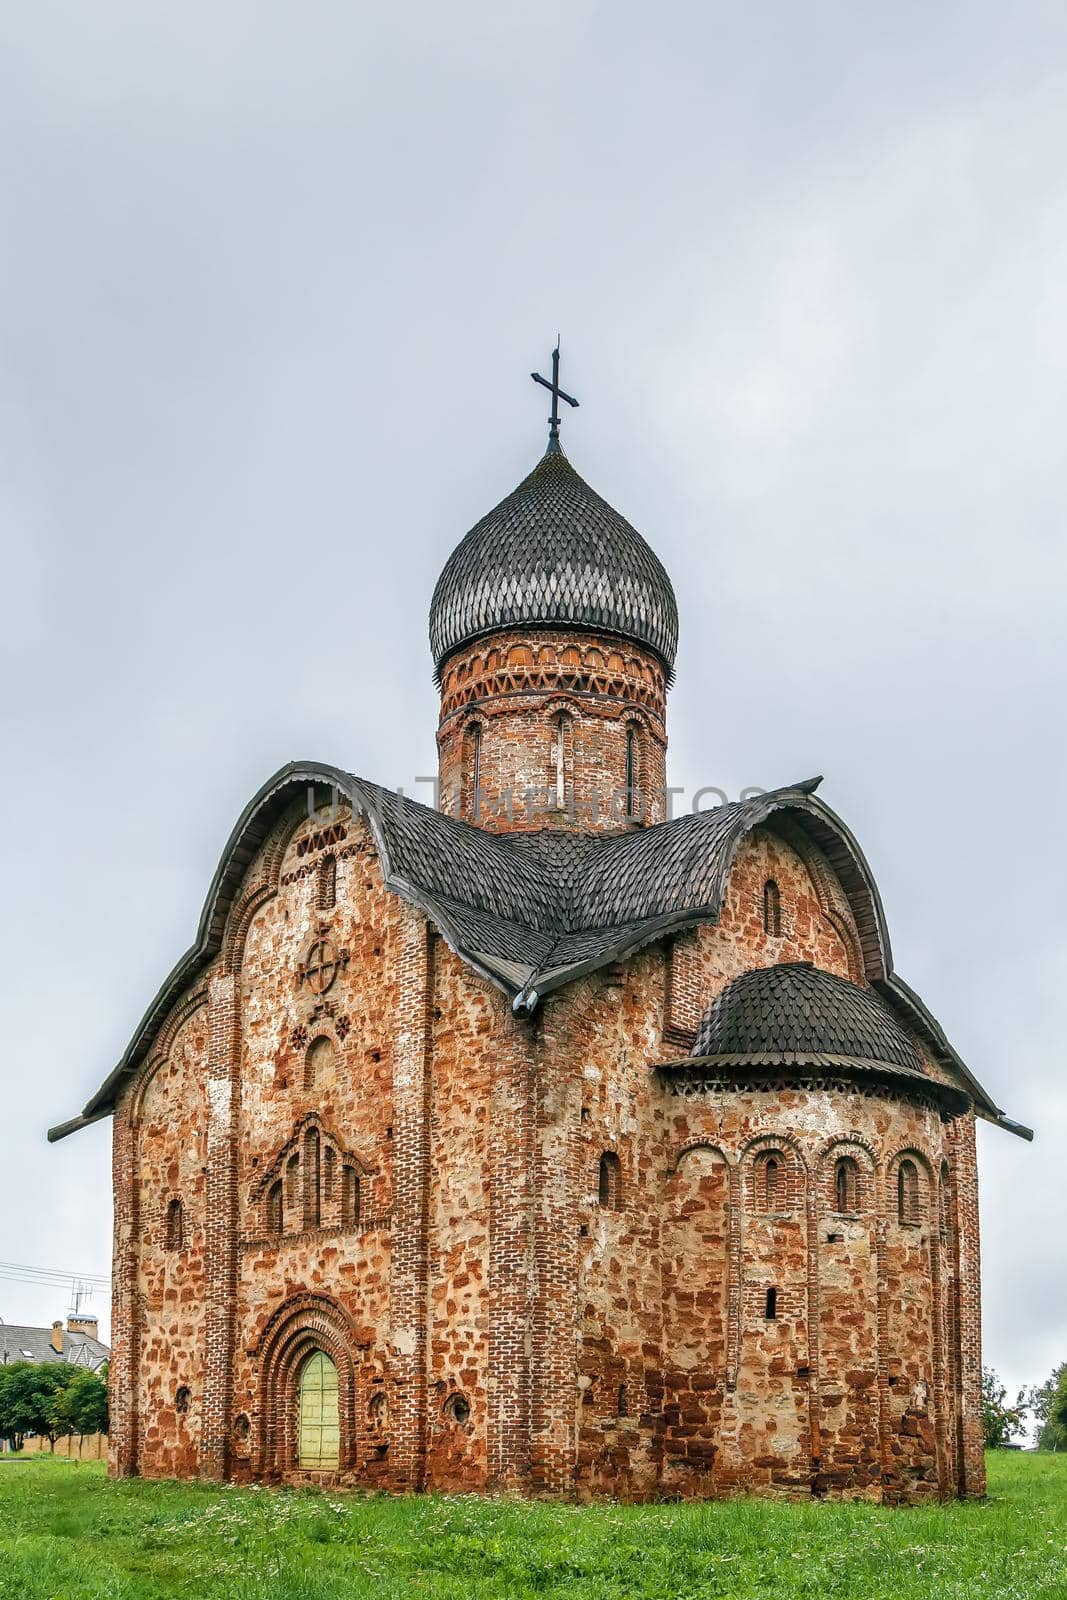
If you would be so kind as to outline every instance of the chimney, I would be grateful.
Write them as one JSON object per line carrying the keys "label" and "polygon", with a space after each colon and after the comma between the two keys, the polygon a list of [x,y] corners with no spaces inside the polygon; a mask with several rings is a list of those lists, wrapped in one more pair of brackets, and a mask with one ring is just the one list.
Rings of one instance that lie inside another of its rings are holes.
{"label": "chimney", "polygon": [[84,1334],[94,1339],[98,1339],[98,1318],[94,1316],[70,1313],[67,1320],[67,1332]]}
{"label": "chimney", "polygon": [[53,1322],[51,1336],[51,1346],[56,1353],[62,1356],[64,1352],[63,1341],[63,1324],[61,1320]]}

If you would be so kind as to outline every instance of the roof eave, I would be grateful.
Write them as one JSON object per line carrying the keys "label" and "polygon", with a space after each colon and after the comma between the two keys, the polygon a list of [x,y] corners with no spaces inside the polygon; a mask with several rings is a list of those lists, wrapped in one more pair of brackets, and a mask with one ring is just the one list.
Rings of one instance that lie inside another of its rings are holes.
{"label": "roof eave", "polygon": [[897,1006],[925,1040],[941,1064],[962,1078],[973,1101],[976,1115],[985,1121],[1029,1142],[1034,1140],[1034,1130],[1009,1117],[998,1106],[951,1044],[941,1025],[918,994],[894,971],[885,978],[876,981],[874,986]]}

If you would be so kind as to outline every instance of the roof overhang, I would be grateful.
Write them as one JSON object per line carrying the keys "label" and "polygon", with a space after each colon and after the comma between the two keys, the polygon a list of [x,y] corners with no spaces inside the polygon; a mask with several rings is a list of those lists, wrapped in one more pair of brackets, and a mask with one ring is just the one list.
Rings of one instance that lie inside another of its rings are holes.
{"label": "roof overhang", "polygon": [[[176,1002],[223,951],[228,917],[248,868],[280,815],[307,787],[328,787],[368,821],[387,889],[421,910],[434,924],[446,943],[466,964],[513,999],[516,1012],[529,1014],[550,993],[610,964],[629,958],[648,945],[701,923],[717,922],[737,851],[753,828],[769,826],[784,834],[802,832],[826,856],[846,894],[859,934],[867,981],[906,1019],[948,1074],[962,1080],[980,1117],[1028,1140],[1033,1132],[1003,1114],[953,1049],[936,1020],[913,991],[894,973],[886,919],[874,878],[853,834],[815,794],[819,778],[766,793],[742,804],[716,850],[714,873],[703,904],[668,910],[607,927],[529,926],[501,910],[459,906],[392,861],[383,809],[385,792],[330,764],[300,760],[288,764],[266,782],[242,812],[227,841],[206,897],[194,942],[175,965],[148,1006],[123,1055],[78,1116],[49,1129],[49,1141],[62,1139],[110,1114],[122,1089],[139,1071]],[[503,840],[433,812],[434,825],[455,828],[474,838],[480,851],[503,848]],[[485,928],[513,933],[496,952],[485,947]],[[544,952],[535,960],[519,960],[523,943]],[[429,809],[412,800],[403,802],[424,813]]]}

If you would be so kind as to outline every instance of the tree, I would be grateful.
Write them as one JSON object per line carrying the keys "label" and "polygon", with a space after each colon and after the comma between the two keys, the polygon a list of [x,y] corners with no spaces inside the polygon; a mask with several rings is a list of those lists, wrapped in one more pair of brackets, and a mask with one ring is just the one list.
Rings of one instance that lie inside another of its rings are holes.
{"label": "tree", "polygon": [[12,1376],[23,1363],[0,1366],[0,1435],[7,1443],[11,1450],[21,1450],[23,1443],[23,1436],[13,1412],[8,1406],[7,1393]]}
{"label": "tree", "polygon": [[106,1384],[97,1373],[79,1368],[69,1383],[54,1393],[51,1406],[51,1421],[57,1437],[63,1435],[106,1433],[108,1429],[108,1409]]}
{"label": "tree", "polygon": [[1030,1388],[1027,1403],[1037,1423],[1037,1446],[1039,1450],[1057,1451],[1067,1449],[1067,1362],[1058,1365],[1042,1386]]}
{"label": "tree", "polygon": [[1013,1438],[1025,1431],[1025,1418],[1028,1408],[1025,1390],[1020,1390],[1014,1406],[1007,1405],[1007,1392],[995,1371],[990,1368],[982,1368],[983,1427],[986,1449],[1005,1448]]}
{"label": "tree", "polygon": [[65,1363],[41,1363],[17,1362],[0,1369],[0,1431],[12,1444],[13,1448],[20,1448],[24,1434],[33,1433],[48,1438],[53,1449],[58,1430],[53,1419],[53,1402],[57,1393],[68,1386],[76,1375],[76,1370]]}
{"label": "tree", "polygon": [[1067,1365],[1060,1366],[1057,1385],[1051,1409],[1051,1420],[1054,1426],[1059,1432],[1059,1437],[1067,1443]]}

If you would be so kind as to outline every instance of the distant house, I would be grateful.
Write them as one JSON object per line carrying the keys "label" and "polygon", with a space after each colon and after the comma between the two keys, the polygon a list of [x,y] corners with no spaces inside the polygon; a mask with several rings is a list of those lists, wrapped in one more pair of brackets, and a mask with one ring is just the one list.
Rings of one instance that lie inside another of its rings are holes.
{"label": "distant house", "polygon": [[94,1317],[70,1315],[65,1330],[62,1321],[57,1320],[48,1328],[43,1328],[0,1323],[0,1363],[5,1365],[21,1361],[42,1362],[63,1362],[95,1372],[110,1356],[109,1348],[98,1340],[98,1320]]}

